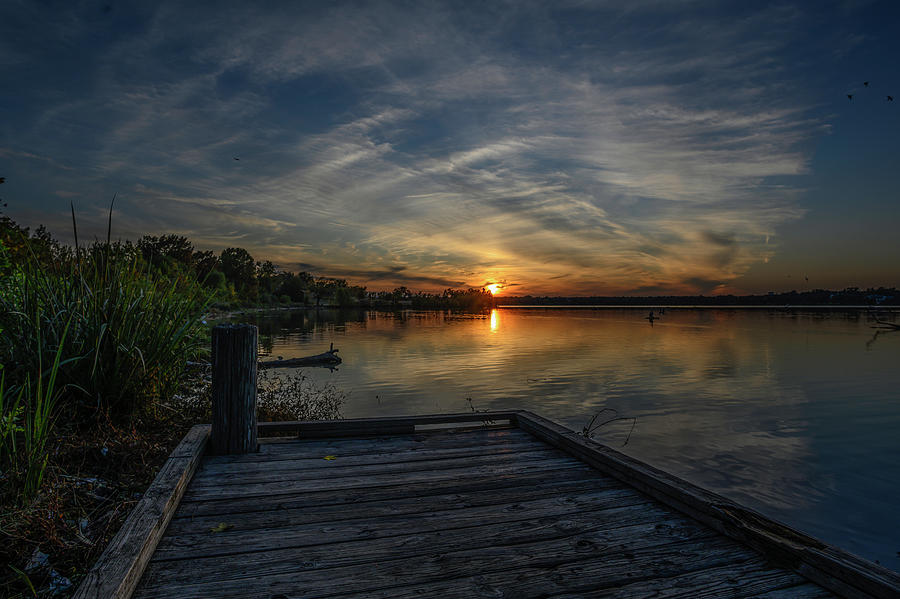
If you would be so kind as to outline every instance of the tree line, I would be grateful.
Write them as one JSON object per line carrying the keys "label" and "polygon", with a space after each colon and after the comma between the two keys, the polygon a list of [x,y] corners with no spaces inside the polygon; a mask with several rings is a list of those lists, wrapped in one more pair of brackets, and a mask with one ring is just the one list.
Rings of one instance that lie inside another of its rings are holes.
{"label": "tree line", "polygon": [[[188,237],[175,234],[144,235],[135,242],[127,241],[112,242],[116,255],[140,260],[153,270],[175,279],[183,277],[194,280],[213,295],[213,305],[222,308],[241,306],[298,305],[321,307],[380,307],[426,309],[430,308],[477,311],[492,308],[493,296],[483,288],[447,289],[439,293],[415,291],[403,286],[390,291],[369,291],[366,287],[349,283],[346,279],[285,270],[268,260],[257,260],[243,247],[227,247],[219,253],[197,249]],[[43,225],[33,231],[19,225],[7,216],[0,214],[0,275],[6,274],[16,265],[31,257],[42,263],[49,264],[74,259],[74,248],[55,239]]]}
{"label": "tree line", "polygon": [[600,306],[772,306],[776,307],[795,306],[900,306],[900,290],[885,287],[871,288],[848,287],[841,290],[818,289],[805,291],[772,292],[754,295],[719,295],[677,296],[673,295],[659,296],[601,296],[585,297],[533,296],[529,295],[523,296],[503,297],[503,305]]}

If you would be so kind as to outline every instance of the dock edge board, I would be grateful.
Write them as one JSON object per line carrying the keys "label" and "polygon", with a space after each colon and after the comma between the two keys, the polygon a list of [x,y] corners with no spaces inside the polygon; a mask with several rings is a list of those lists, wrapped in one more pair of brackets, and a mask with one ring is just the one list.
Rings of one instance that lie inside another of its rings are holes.
{"label": "dock edge board", "polygon": [[211,425],[197,425],[192,427],[166,461],[153,481],[121,527],[80,584],[72,599],[129,599],[133,595],[146,567],[178,506],[187,487],[193,477],[208,446]]}
{"label": "dock edge board", "polygon": [[518,427],[672,508],[757,551],[774,564],[794,571],[811,581],[841,596],[856,599],[887,599],[900,597],[900,574],[840,549],[765,516],[758,512],[624,454],[528,411],[518,411],[516,417]]}

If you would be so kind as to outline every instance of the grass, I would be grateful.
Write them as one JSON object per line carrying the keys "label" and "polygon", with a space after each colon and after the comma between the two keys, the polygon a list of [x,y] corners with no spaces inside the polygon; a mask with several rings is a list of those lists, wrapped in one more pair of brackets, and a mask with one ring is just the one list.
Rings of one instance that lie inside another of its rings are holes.
{"label": "grass", "polygon": [[0,469],[17,454],[17,436],[25,431],[21,423],[24,411],[22,400],[24,389],[20,389],[18,394],[14,394],[7,389],[6,384],[5,372],[0,371]]}
{"label": "grass", "polygon": [[[120,526],[182,436],[195,422],[209,422],[209,373],[202,364],[208,356],[209,332],[203,320],[212,293],[187,276],[165,273],[153,268],[131,244],[113,243],[108,240],[73,249],[62,247],[9,264],[0,284],[0,564],[0,597],[65,596],[72,592]],[[261,378],[259,394],[260,420],[339,418],[345,396],[331,385],[320,386],[302,375]],[[37,551],[49,555],[47,564],[34,568],[25,567]]]}
{"label": "grass", "polygon": [[0,380],[0,465],[2,476],[10,486],[18,491],[18,499],[21,504],[27,504],[40,491],[49,458],[46,448],[52,428],[55,405],[60,393],[56,381],[60,363],[61,347],[56,353],[51,367],[45,372],[40,361],[33,378],[29,373],[16,394],[6,387],[5,372]]}
{"label": "grass", "polygon": [[63,398],[71,412],[99,414],[121,420],[151,407],[154,398],[170,396],[183,372],[186,360],[198,352],[203,339],[200,320],[208,299],[197,284],[185,279],[170,279],[155,272],[127,247],[108,243],[98,243],[51,268],[34,260],[19,266],[17,283],[0,297],[0,327],[5,331],[0,344],[0,356],[13,376],[21,382],[60,352],[59,378],[72,391]]}
{"label": "grass", "polygon": [[[176,392],[189,362],[203,354],[208,336],[201,319],[210,294],[186,277],[170,277],[153,269],[130,244],[111,243],[108,239],[85,248],[58,248],[51,257],[34,255],[10,265],[0,287],[0,539],[0,564],[0,597],[29,597],[44,594],[50,589],[72,588],[105,546],[178,440],[199,417],[190,410],[162,420],[159,406]],[[24,567],[36,550],[51,555],[51,565],[34,570]]]}

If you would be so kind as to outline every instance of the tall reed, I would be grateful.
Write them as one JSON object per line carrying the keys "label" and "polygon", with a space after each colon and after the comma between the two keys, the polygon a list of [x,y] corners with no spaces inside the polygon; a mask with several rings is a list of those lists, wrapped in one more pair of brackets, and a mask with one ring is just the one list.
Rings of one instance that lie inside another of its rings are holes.
{"label": "tall reed", "polygon": [[[40,361],[35,383],[31,385],[30,377],[26,377],[26,382],[23,388],[25,393],[24,434],[25,468],[23,491],[23,499],[27,500],[36,495],[42,484],[49,457],[46,447],[51,431],[55,405],[61,391],[56,383],[63,347],[62,342],[58,348],[44,383],[45,374]],[[68,332],[68,325],[63,332],[63,342]]]}
{"label": "tall reed", "polygon": [[65,259],[50,265],[31,260],[17,266],[19,275],[11,289],[0,295],[0,329],[5,329],[0,344],[0,357],[19,382],[52,361],[59,351],[59,378],[73,391],[65,395],[66,406],[78,410],[71,415],[102,412],[115,418],[130,416],[149,406],[153,399],[173,392],[188,360],[198,351],[202,335],[201,317],[208,299],[198,284],[183,278],[171,279],[153,270],[129,245],[107,242],[77,249]]}
{"label": "tall reed", "polygon": [[4,471],[12,461],[17,452],[17,436],[25,430],[21,424],[24,409],[22,398],[25,390],[21,387],[17,393],[7,387],[5,374],[0,366],[0,477],[4,476]]}
{"label": "tall reed", "polygon": [[[58,388],[57,379],[62,351],[61,345],[54,356],[52,365],[45,373],[40,365],[33,378],[28,373],[16,393],[6,387],[5,372],[0,380],[0,465],[3,469],[3,477],[17,481],[18,495],[23,504],[34,497],[41,487],[47,467],[49,456],[47,446],[55,413],[54,407],[62,389]],[[65,339],[67,329],[62,333]],[[16,398],[9,402],[12,395]]]}

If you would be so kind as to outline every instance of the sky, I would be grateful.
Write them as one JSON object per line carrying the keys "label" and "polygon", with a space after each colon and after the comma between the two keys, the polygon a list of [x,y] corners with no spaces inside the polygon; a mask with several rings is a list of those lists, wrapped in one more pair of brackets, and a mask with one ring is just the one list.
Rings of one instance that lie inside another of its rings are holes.
{"label": "sky", "polygon": [[0,172],[5,212],[24,226],[46,225],[59,240],[71,241],[70,202],[77,212],[80,236],[102,235],[114,194],[113,236],[133,240],[144,234],[185,234],[200,249],[243,248],[286,269],[344,278],[373,290],[401,286],[424,290],[499,284],[507,295],[636,295],[742,293],[856,286],[900,286],[900,160],[897,148],[900,131],[900,6],[895,2],[702,2],[686,0],[457,2],[153,2],[4,0],[0,5]]}

